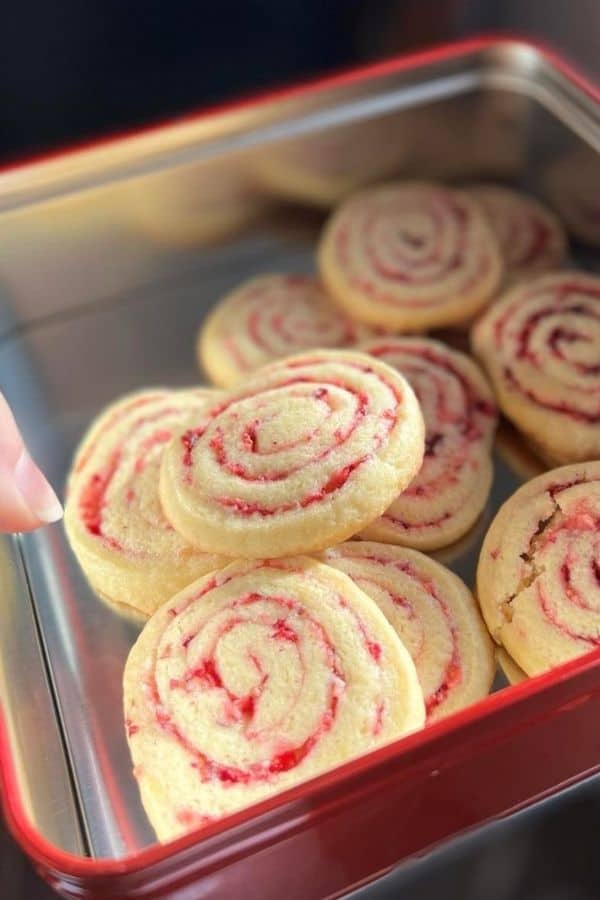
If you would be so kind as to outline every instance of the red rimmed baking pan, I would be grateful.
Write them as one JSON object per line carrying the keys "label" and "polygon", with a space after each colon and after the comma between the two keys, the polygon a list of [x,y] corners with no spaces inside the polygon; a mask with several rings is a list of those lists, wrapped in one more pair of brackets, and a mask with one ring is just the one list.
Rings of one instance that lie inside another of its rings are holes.
{"label": "red rimmed baking pan", "polygon": [[[311,271],[315,239],[328,206],[356,186],[385,176],[495,177],[542,195],[561,212],[571,231],[573,264],[598,269],[597,205],[590,190],[599,182],[600,120],[598,94],[551,53],[519,41],[484,39],[389,62],[89,148],[7,170],[0,178],[0,383],[17,414],[33,451],[55,483],[63,484],[74,444],[93,415],[116,395],[149,384],[185,385],[197,379],[193,348],[195,330],[212,303],[244,277],[273,269]],[[126,655],[141,626],[92,597],[57,525],[39,534],[3,539],[0,545],[0,765],[4,809],[11,831],[46,878],[69,897],[265,897],[314,898],[342,893],[449,836],[515,810],[600,768],[600,658],[598,652],[510,690],[500,681],[489,699],[421,732],[168,846],[157,846],[141,808],[124,737],[121,712],[121,675]],[[523,450],[504,441],[497,449],[495,489],[481,523],[445,559],[471,583],[482,534],[496,506],[536,469]]]}

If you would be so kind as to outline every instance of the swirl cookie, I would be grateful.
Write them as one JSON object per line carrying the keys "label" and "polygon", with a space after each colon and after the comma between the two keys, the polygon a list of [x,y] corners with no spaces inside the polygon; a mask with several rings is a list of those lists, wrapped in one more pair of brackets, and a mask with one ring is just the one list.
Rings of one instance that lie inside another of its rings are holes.
{"label": "swirl cookie", "polygon": [[502,264],[497,242],[477,204],[466,194],[433,184],[411,182],[386,185],[356,194],[341,205],[327,224],[319,246],[319,268],[326,287],[340,307],[357,320],[395,330],[423,330],[460,323],[479,311],[494,295],[502,277]]}
{"label": "swirl cookie", "polygon": [[68,485],[65,513],[65,527],[72,548],[93,588],[109,601],[130,606],[148,615],[168,598],[195,579],[228,561],[190,546],[166,521],[160,505],[158,487],[161,457],[171,437],[192,418],[196,418],[213,403],[217,393],[206,389],[175,391],[157,389],[128,396],[109,407],[90,428],[76,453]]}
{"label": "swirl cookie", "polygon": [[483,542],[477,573],[477,592],[484,618],[493,637],[528,675],[534,675],[600,646],[600,461],[570,465],[550,471],[526,483],[500,508]]}
{"label": "swirl cookie", "polygon": [[558,268],[563,262],[566,255],[567,247],[565,232],[558,218],[534,198],[513,190],[492,184],[482,184],[471,187],[468,192],[482,208],[499,244],[505,267],[505,283],[511,283]]}
{"label": "swirl cookie", "polygon": [[163,509],[174,527],[190,541],[210,552],[250,557],[280,556],[316,551],[351,536],[383,512],[395,496],[410,483],[422,463],[425,430],[417,399],[405,379],[385,364],[363,354],[332,350],[291,357],[260,370],[214,405],[167,448],[162,464],[160,490]]}
{"label": "swirl cookie", "polygon": [[[547,471],[547,467],[531,450],[526,439],[514,427],[509,421],[503,419],[497,432],[494,447],[497,454],[508,470],[508,477],[514,482],[514,475],[518,475],[517,483],[511,486],[515,489],[522,482],[530,479]],[[506,480],[503,472],[501,476]]]}
{"label": "swirl cookie", "polygon": [[224,387],[232,385],[253,370],[278,358],[318,347],[347,347],[368,336],[370,329],[353,323],[333,305],[318,280],[310,276],[296,275],[269,274],[254,278],[240,286],[221,301],[205,321],[198,337],[197,354],[201,365],[215,384]]}
{"label": "swirl cookie", "polygon": [[544,459],[552,464],[600,457],[600,277],[568,271],[539,277],[511,290],[475,324],[472,334],[473,348],[491,377],[501,409],[530,440]]}
{"label": "swirl cookie", "polygon": [[127,735],[144,806],[160,840],[167,840],[264,799],[424,725],[424,704],[415,668],[409,654],[376,605],[343,574],[308,558],[271,561],[236,562],[194,583],[162,607],[146,625],[130,653],[124,673],[124,701]]}
{"label": "swirl cookie", "polygon": [[321,555],[324,561],[346,573],[379,607],[407,647],[415,664],[425,700],[427,721],[431,722],[486,696],[490,692],[495,670],[493,646],[471,593],[458,577],[438,563],[417,551],[373,542],[350,541],[326,551]]}
{"label": "swirl cookie", "polygon": [[491,447],[498,416],[491,389],[476,364],[466,356],[434,340],[417,337],[390,337],[368,341],[360,349],[400,371],[410,383],[420,403],[426,430],[424,459],[419,473],[380,517],[363,530],[362,537],[429,550],[447,546],[465,534],[481,513],[490,491],[493,474]]}

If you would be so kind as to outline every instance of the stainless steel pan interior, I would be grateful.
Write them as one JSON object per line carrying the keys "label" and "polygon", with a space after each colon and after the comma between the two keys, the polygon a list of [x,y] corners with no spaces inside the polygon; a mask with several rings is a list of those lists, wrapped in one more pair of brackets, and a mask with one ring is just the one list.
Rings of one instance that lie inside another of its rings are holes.
{"label": "stainless steel pan interior", "polygon": [[[519,185],[563,207],[583,242],[573,241],[573,263],[599,270],[600,256],[593,250],[594,236],[577,225],[577,204],[583,196],[600,213],[600,121],[596,105],[533,49],[513,42],[404,71],[388,72],[224,113],[0,176],[0,386],[14,409],[34,453],[61,490],[75,444],[99,408],[121,393],[147,385],[185,385],[198,380],[193,348],[195,331],[212,303],[243,278],[268,270],[312,271],[314,243],[324,216],[322,191],[342,193],[356,184],[394,176],[493,177]],[[94,856],[118,857],[153,842],[131,773],[121,716],[121,672],[141,623],[118,614],[92,595],[65,541],[61,525],[33,535],[1,539],[0,688],[21,789],[34,824],[45,837],[64,849]],[[508,438],[497,452],[497,473],[490,505],[473,534],[444,558],[471,583],[481,534],[498,504],[536,464]],[[311,172],[316,160],[327,187]]]}

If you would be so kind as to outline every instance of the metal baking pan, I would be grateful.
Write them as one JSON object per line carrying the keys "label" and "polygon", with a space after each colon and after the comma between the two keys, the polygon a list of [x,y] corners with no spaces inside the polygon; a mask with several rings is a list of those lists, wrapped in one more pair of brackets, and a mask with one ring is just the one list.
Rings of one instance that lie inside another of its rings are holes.
{"label": "metal baking pan", "polygon": [[[516,39],[483,39],[381,64],[109,142],[7,170],[0,177],[0,382],[34,453],[55,484],[62,487],[75,443],[92,417],[118,394],[149,384],[186,385],[198,379],[193,350],[194,333],[212,303],[244,277],[267,270],[312,270],[314,243],[328,202],[360,182],[397,176],[494,177],[525,188],[560,206],[574,233],[573,263],[599,269],[592,191],[600,182],[600,96],[551,53]],[[340,895],[446,838],[525,806],[600,768],[600,653],[594,653],[510,689],[500,679],[491,697],[424,730],[167,846],[157,845],[139,802],[121,721],[121,678],[125,657],[141,626],[93,597],[65,541],[60,525],[35,534],[0,539],[0,776],[5,816],[14,835],[49,882],[68,897],[191,897],[306,898]],[[472,534],[442,557],[472,585],[480,539],[497,504],[535,470],[535,464],[510,436],[496,448],[496,476],[490,504]]]}

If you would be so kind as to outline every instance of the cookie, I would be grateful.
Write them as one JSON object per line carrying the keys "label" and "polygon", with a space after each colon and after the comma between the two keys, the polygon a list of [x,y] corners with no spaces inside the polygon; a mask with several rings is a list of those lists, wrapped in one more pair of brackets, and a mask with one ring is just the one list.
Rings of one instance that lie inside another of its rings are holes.
{"label": "cookie", "polygon": [[514,661],[503,647],[496,647],[495,654],[497,663],[510,685],[518,684],[527,679],[527,675]]}
{"label": "cookie", "polygon": [[427,722],[434,721],[486,696],[490,690],[495,670],[493,645],[471,593],[459,578],[441,565],[418,551],[372,542],[350,541],[325,551],[321,556],[324,562],[343,571],[378,605],[409,651],[416,667],[425,700]]}
{"label": "cookie", "polygon": [[476,562],[483,538],[489,526],[493,512],[490,505],[486,504],[486,508],[474,524],[461,538],[442,548],[435,550],[427,551],[430,556],[445,566],[459,573],[467,573],[471,571]]}
{"label": "cookie", "polygon": [[389,337],[369,341],[361,345],[361,349],[401,372],[412,386],[420,403],[426,430],[424,460],[419,473],[383,514],[362,532],[362,537],[428,550],[437,549],[449,545],[466,533],[479,516],[487,501],[493,478],[491,447],[497,420],[497,413],[491,388],[476,364],[466,356],[434,340],[418,337]]}
{"label": "cookie", "polygon": [[508,470],[508,477],[514,480],[514,473],[518,476],[519,483],[528,480],[547,471],[547,467],[532,451],[528,445],[528,441],[514,427],[511,423],[504,419],[501,423],[496,435],[494,446],[497,455]]}
{"label": "cookie", "polygon": [[160,506],[158,487],[161,457],[169,440],[192,417],[197,418],[217,396],[217,392],[204,389],[173,391],[156,389],[126,396],[109,407],[92,425],[76,453],[68,483],[64,525],[72,548],[93,588],[108,601],[133,607],[147,615],[184,586],[228,561],[194,548],[169,526]]}
{"label": "cookie", "polygon": [[489,373],[502,411],[530,440],[544,460],[551,464],[572,462],[600,457],[600,278],[574,271],[566,271],[536,278],[512,289],[486,312],[473,328],[472,341],[475,352]]}
{"label": "cookie", "polygon": [[485,620],[493,637],[528,675],[534,675],[600,646],[600,461],[565,466],[538,476],[521,487],[499,510],[484,540],[477,570],[477,594]]}
{"label": "cookie", "polygon": [[348,347],[371,334],[370,329],[352,322],[333,305],[319,281],[312,276],[298,275],[268,274],[251,279],[226,296],[209,315],[198,334],[197,353],[201,365],[215,385],[227,387],[239,381],[250,372],[278,358],[318,347]]}
{"label": "cookie", "polygon": [[358,352],[329,350],[290,357],[262,369],[226,395],[169,445],[162,460],[160,491],[163,508],[172,525],[191,542],[210,552],[253,558],[281,556],[316,551],[351,536],[383,512],[395,496],[410,483],[422,463],[425,430],[417,399],[406,380],[387,365]]}
{"label": "cookie", "polygon": [[170,601],[149,620],[130,653],[124,673],[124,703],[127,734],[143,804],[161,842],[169,840],[279,792],[423,726],[425,713],[422,693],[411,657],[377,606],[342,573],[308,558],[237,562],[194,583]]}
{"label": "cookie", "polygon": [[564,230],[558,218],[538,201],[532,197],[511,189],[493,184],[481,184],[470,187],[468,192],[482,208],[499,244],[505,268],[505,286],[557,268],[563,263],[567,250],[567,242]]}
{"label": "cookie", "polygon": [[418,331],[460,323],[482,309],[494,295],[502,277],[502,264],[498,244],[478,205],[466,194],[431,183],[401,182],[364,191],[353,196],[340,206],[326,226],[318,250],[319,268],[326,287],[340,307],[359,321],[399,331]]}

